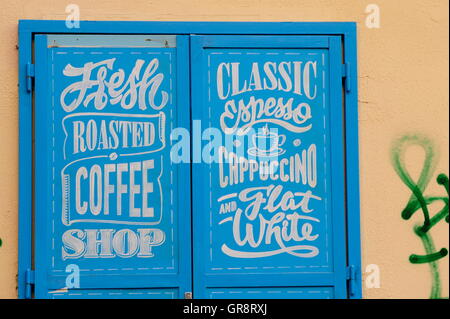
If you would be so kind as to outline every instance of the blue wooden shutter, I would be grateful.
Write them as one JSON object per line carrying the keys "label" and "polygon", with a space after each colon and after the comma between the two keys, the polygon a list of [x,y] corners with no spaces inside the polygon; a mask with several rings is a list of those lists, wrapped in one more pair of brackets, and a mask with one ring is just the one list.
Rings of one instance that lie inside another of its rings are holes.
{"label": "blue wooden shutter", "polygon": [[[191,289],[190,230],[190,179],[188,164],[176,165],[170,161],[171,130],[176,127],[189,128],[189,85],[188,38],[184,36],[80,35],[36,35],[35,41],[36,80],[35,93],[35,281],[37,298],[180,298]],[[72,276],[79,270],[79,288]]]}
{"label": "blue wooden shutter", "polygon": [[[221,141],[212,133],[203,137],[210,146],[223,145],[222,151],[203,153],[203,161],[193,165],[194,298],[347,298],[346,263],[342,81],[342,58],[340,37],[332,36],[191,36],[193,120],[200,120],[202,128],[217,128],[222,135]],[[226,139],[234,135],[234,140],[227,144]],[[267,144],[260,146],[259,140],[265,140]]]}

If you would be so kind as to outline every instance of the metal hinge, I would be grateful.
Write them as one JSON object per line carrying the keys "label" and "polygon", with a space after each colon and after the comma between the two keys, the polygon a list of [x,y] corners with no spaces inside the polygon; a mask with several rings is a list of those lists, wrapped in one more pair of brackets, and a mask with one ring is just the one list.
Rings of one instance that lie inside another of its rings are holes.
{"label": "metal hinge", "polygon": [[342,76],[344,79],[344,85],[346,92],[350,92],[351,90],[351,76],[350,63],[346,62],[347,63],[342,64]]}
{"label": "metal hinge", "polygon": [[33,88],[33,80],[35,76],[35,65],[29,62],[26,66],[26,86],[27,92],[31,92]]}
{"label": "metal hinge", "polygon": [[348,283],[348,287],[349,293],[350,296],[354,296],[356,291],[356,267],[353,265],[347,266],[346,275]]}
{"label": "metal hinge", "polygon": [[35,271],[30,269],[28,269],[26,270],[25,279],[26,288],[25,291],[25,298],[27,299],[31,299],[32,297],[32,293],[33,287],[35,283]]}
{"label": "metal hinge", "polygon": [[184,299],[192,299],[192,292],[185,292],[184,295]]}

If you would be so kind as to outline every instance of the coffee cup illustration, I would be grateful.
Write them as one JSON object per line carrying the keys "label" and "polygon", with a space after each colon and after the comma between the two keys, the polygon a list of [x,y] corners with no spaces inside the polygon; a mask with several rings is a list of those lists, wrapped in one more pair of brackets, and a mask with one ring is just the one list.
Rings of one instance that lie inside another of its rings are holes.
{"label": "coffee cup illustration", "polygon": [[284,153],[284,150],[280,147],[286,142],[286,136],[281,134],[265,130],[261,131],[263,132],[259,132],[252,136],[252,139],[254,147],[250,148],[248,151],[249,154],[255,156],[271,157],[280,155]]}

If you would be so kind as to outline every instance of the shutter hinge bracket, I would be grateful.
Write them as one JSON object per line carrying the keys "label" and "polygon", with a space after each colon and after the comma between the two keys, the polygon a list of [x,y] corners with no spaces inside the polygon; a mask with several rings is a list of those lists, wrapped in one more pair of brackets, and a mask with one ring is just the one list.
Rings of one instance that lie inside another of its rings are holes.
{"label": "shutter hinge bracket", "polygon": [[35,271],[30,269],[27,269],[26,271],[25,278],[26,282],[25,297],[27,299],[31,299],[32,297],[32,289],[35,283]]}
{"label": "shutter hinge bracket", "polygon": [[352,296],[356,295],[355,294],[356,286],[356,267],[353,265],[351,265],[347,267],[346,272],[346,278],[348,282],[349,295]]}
{"label": "shutter hinge bracket", "polygon": [[346,93],[351,91],[351,76],[350,63],[346,62],[347,63],[342,64],[342,76],[344,79],[344,85]]}
{"label": "shutter hinge bracket", "polygon": [[26,86],[27,92],[31,92],[33,87],[33,79],[35,76],[35,65],[29,62],[28,62],[26,66]]}

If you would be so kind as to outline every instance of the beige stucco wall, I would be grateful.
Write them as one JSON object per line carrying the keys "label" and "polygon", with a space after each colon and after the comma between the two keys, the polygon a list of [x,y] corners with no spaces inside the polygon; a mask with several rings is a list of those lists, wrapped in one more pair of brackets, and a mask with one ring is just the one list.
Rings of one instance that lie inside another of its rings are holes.
{"label": "beige stucco wall", "polygon": [[[400,214],[411,194],[397,176],[390,162],[390,149],[392,141],[406,133],[420,134],[428,137],[441,152],[432,181],[425,191],[425,195],[445,195],[444,189],[436,184],[435,177],[442,172],[448,174],[448,129],[448,0],[373,0],[369,1],[357,0],[191,0],[187,1],[173,0],[156,1],[140,0],[77,0],[73,2],[81,7],[81,20],[221,21],[356,21],[358,25],[359,73],[359,110],[362,235],[363,268],[370,264],[379,265],[381,273],[381,288],[369,288],[364,285],[364,297],[369,298],[428,298],[432,279],[427,265],[411,265],[407,259],[411,253],[424,254],[423,246],[412,230],[414,223],[422,220],[419,214],[410,221],[401,220]],[[0,248],[0,298],[16,298],[17,249],[18,112],[17,81],[17,25],[19,19],[54,19],[65,20],[65,6],[71,2],[50,0],[1,0],[0,21],[0,102],[0,234],[3,244]],[[369,29],[365,25],[365,7],[371,3],[377,4],[381,11],[381,27]],[[412,148],[407,154],[408,167],[416,181],[424,157],[419,148]],[[448,247],[448,224],[442,222],[431,231],[437,248]],[[443,296],[449,297],[448,256],[439,263],[440,267]],[[437,204],[429,207],[433,215],[439,208]]]}

